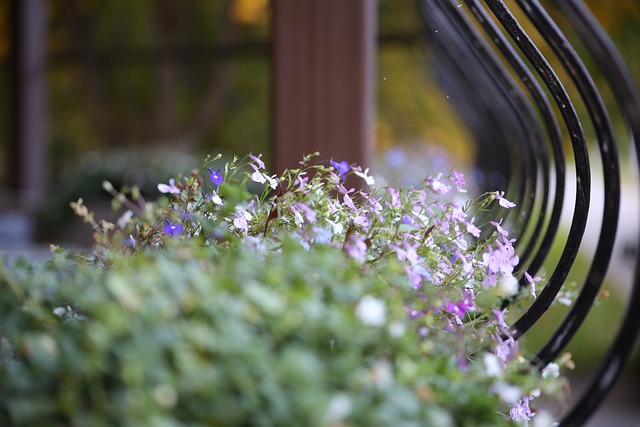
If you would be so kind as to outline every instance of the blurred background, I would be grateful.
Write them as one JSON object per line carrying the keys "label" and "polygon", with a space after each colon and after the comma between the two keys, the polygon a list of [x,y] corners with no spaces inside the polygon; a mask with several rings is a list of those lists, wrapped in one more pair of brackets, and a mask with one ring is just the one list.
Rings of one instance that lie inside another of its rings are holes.
{"label": "blurred background", "polygon": [[[16,16],[12,8],[22,0],[0,0],[0,165],[0,250],[36,253],[50,241],[84,248],[90,245],[90,231],[70,214],[69,202],[80,197],[100,215],[109,215],[109,200],[100,187],[105,178],[117,185],[137,185],[152,196],[157,183],[198,166],[206,154],[235,154],[262,153],[268,164],[273,158],[272,38],[273,18],[269,0],[47,0],[39,2],[44,34],[43,105],[44,129],[30,129],[42,133],[44,143],[38,168],[28,173],[44,178],[47,190],[25,206],[17,200],[14,162],[15,112],[20,106],[13,91],[16,80],[12,71]],[[422,25],[414,0],[376,0],[375,105],[370,165],[383,182],[406,185],[417,183],[432,171],[456,167],[474,176],[474,166],[479,153],[465,124],[457,117],[448,95],[439,88],[429,66],[435,59],[424,43]],[[635,155],[619,116],[613,115],[624,169],[622,231],[606,286],[610,297],[602,299],[570,349],[577,364],[576,389],[595,365],[610,342],[631,284],[638,229],[638,175],[632,160]],[[586,2],[611,36],[637,82],[640,82],[640,6],[636,0],[594,0]],[[616,405],[638,400],[639,365],[637,356],[625,374],[625,380],[598,415],[605,420],[625,412],[627,417],[614,425],[640,425],[640,412],[625,405],[622,412]],[[527,343],[534,352],[566,311],[559,308],[548,314]],[[581,283],[596,242],[588,239],[569,280]],[[595,183],[594,204],[598,208],[600,188]],[[556,254],[562,250],[562,239],[557,239]],[[597,231],[597,216],[589,225]],[[548,50],[532,31],[543,51]],[[592,141],[593,129],[584,129]],[[615,114],[615,105],[606,98]],[[581,116],[586,112],[577,104]]]}

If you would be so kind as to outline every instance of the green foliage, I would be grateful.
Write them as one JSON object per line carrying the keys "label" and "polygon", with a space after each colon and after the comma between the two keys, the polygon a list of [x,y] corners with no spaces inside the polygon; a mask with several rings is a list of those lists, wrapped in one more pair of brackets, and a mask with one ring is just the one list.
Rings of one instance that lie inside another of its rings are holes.
{"label": "green foliage", "polygon": [[[479,260],[497,237],[475,243],[452,217],[456,203],[426,203],[427,190],[386,191],[395,196],[346,190],[335,168],[312,163],[309,156],[299,170],[287,171],[280,177],[269,176],[254,156],[251,169],[233,160],[209,184],[207,167],[159,187],[169,196],[154,203],[144,202],[135,188],[124,194],[105,182],[104,187],[128,211],[116,225],[95,219],[81,200],[72,204],[73,210],[95,229],[97,246],[92,254],[73,254],[57,248],[52,260],[42,263],[17,262],[0,264],[0,395],[0,426],[293,426],[492,426],[509,424],[506,414],[512,401],[539,388],[548,395],[558,394],[562,380],[541,377],[521,356],[506,359],[498,373],[488,368],[487,360],[496,345],[492,337],[501,329],[489,311],[499,303],[500,287],[483,289],[482,282],[489,274]],[[449,307],[473,289],[479,294],[478,304],[459,316]],[[496,195],[489,194],[456,213],[461,217],[491,204]],[[247,190],[247,184],[264,181],[266,188],[256,196]],[[431,180],[427,186],[433,194],[442,193],[443,182]],[[421,272],[419,287],[411,284],[410,266]],[[371,181],[366,171],[349,165],[349,173]],[[516,390],[516,398],[504,399],[504,390]],[[302,204],[316,212],[304,219]],[[401,220],[408,215],[415,215],[413,225]],[[363,253],[349,247],[363,242]],[[419,307],[422,316],[410,314]]]}

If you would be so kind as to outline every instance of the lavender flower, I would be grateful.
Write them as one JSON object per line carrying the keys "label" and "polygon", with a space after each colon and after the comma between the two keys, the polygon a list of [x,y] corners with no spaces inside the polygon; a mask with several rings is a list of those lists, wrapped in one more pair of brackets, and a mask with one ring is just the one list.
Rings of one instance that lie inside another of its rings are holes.
{"label": "lavender flower", "polygon": [[175,185],[175,178],[174,180],[173,178],[169,180],[169,184],[159,183],[157,186],[158,190],[163,193],[178,194],[180,193],[180,189]]}
{"label": "lavender flower", "polygon": [[450,181],[455,184],[458,192],[461,193],[465,193],[468,191],[462,187],[466,182],[463,174],[456,171],[452,169],[451,171],[451,175],[449,178]]}
{"label": "lavender flower", "polygon": [[510,415],[511,419],[518,422],[523,421],[527,422],[536,414],[530,409],[529,402],[533,400],[533,396],[523,396],[523,398],[514,403],[514,404],[510,411]]}
{"label": "lavender flower", "polygon": [[510,201],[503,197],[504,195],[504,191],[500,192],[495,192],[493,195],[494,199],[498,200],[500,205],[501,206],[508,209],[512,208],[516,206],[516,204]]}

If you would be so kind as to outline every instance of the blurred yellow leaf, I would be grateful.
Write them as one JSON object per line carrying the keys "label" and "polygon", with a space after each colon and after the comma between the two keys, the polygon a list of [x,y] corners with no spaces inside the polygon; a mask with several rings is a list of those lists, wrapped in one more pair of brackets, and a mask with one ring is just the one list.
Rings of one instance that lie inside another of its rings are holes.
{"label": "blurred yellow leaf", "polygon": [[231,10],[231,16],[234,22],[245,24],[255,24],[263,21],[267,14],[267,10],[268,0],[235,0],[232,5]]}

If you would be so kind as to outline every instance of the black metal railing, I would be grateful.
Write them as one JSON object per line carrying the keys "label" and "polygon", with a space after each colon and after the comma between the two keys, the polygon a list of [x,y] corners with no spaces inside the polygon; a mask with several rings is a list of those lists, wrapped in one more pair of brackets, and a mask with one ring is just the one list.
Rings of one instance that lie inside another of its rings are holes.
{"label": "black metal railing", "polygon": [[[502,0],[419,0],[420,12],[425,25],[428,48],[434,59],[430,65],[457,112],[472,132],[479,150],[478,167],[489,177],[484,184],[490,188],[508,188],[507,196],[519,205],[505,219],[511,222],[516,236],[523,237],[518,248],[521,258],[518,271],[535,274],[547,259],[552,244],[558,233],[565,192],[567,163],[562,141],[563,134],[571,143],[570,162],[575,165],[575,198],[571,223],[559,258],[551,261],[554,267],[547,284],[535,301],[513,326],[516,338],[524,335],[549,308],[562,289],[577,257],[586,228],[590,205],[592,167],[583,124],[593,127],[599,150],[604,190],[604,200],[598,240],[585,280],[569,312],[548,341],[535,355],[532,362],[541,369],[557,358],[581,326],[601,289],[613,253],[620,208],[620,170],[617,145],[607,109],[589,71],[563,32],[538,0],[513,0],[520,10],[521,23]],[[621,112],[636,153],[640,153],[640,96],[624,64],[606,33],[581,0],[551,0],[548,6],[569,25],[568,31],[577,36],[597,65]],[[581,398],[560,420],[560,426],[580,426],[590,417],[615,383],[632,351],[640,329],[640,266],[636,259],[634,286],[628,301],[628,308],[607,355]],[[542,37],[562,70],[554,70],[522,24]],[[571,84],[579,95],[573,102],[565,87],[566,83]],[[580,102],[588,112],[585,117],[578,116],[574,102]],[[521,286],[527,286],[521,277]]]}

